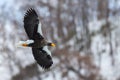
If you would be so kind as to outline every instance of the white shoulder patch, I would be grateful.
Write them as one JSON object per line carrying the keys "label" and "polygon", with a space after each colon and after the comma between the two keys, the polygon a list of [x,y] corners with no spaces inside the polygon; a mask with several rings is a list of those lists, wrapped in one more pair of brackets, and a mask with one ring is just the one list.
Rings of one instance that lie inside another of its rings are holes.
{"label": "white shoulder patch", "polygon": [[43,36],[41,25],[41,22],[39,22],[38,28],[37,32],[41,34]]}
{"label": "white shoulder patch", "polygon": [[27,44],[34,43],[34,40],[27,40],[26,42]]}
{"label": "white shoulder patch", "polygon": [[48,51],[48,46],[44,46],[43,49],[44,50],[51,56],[51,53],[49,49]]}

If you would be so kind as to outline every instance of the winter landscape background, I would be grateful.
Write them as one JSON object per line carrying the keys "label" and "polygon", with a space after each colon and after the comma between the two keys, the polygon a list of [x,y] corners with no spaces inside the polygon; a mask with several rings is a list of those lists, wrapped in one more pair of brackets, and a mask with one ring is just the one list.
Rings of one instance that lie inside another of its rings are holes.
{"label": "winter landscape background", "polygon": [[[120,80],[120,38],[120,0],[0,0],[0,80]],[[50,48],[53,54],[52,53],[54,63],[50,70],[44,71],[38,66],[34,59],[32,55],[31,48],[17,48],[16,45],[20,40],[26,40],[28,39],[23,27],[23,18],[26,10],[31,7],[36,9],[39,15],[39,18],[42,24],[43,33],[45,38],[56,43],[56,48]]]}

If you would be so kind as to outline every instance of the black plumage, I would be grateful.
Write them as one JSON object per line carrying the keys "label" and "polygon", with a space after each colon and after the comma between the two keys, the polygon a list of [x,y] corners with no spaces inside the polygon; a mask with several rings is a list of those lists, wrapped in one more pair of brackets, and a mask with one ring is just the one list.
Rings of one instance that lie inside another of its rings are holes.
{"label": "black plumage", "polygon": [[[39,24],[39,19],[37,14],[35,10],[31,8],[29,9],[28,9],[24,17],[24,27],[27,34],[29,38],[29,39],[34,41],[34,43],[27,44],[28,45],[27,46],[31,47],[32,47],[32,51],[34,58],[39,65],[43,68],[47,69],[50,68],[53,63],[52,59],[51,54],[48,50],[46,46],[55,46],[53,43],[47,42],[47,39],[46,41],[41,33],[43,32],[39,31],[38,32],[38,27],[42,28],[41,27],[40,25],[39,27],[40,22]],[[25,45],[22,46],[26,46],[26,43]]]}
{"label": "black plumage", "polygon": [[30,39],[36,40],[34,39],[38,38],[43,38],[43,36],[39,33],[37,32],[38,28],[39,20],[38,16],[34,9],[30,8],[31,9],[28,9],[24,17],[24,22],[23,20],[24,24],[24,27],[27,34],[29,38]]}
{"label": "black plumage", "polygon": [[32,48],[33,55],[38,64],[42,67],[46,69],[50,68],[50,67],[53,63],[51,56],[49,55],[44,51],[43,51],[39,48]]}

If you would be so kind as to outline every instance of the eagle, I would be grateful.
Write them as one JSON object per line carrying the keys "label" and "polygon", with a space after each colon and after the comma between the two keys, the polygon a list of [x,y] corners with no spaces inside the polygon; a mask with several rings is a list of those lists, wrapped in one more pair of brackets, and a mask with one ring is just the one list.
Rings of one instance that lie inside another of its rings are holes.
{"label": "eagle", "polygon": [[40,23],[38,15],[36,11],[34,10],[36,9],[30,8],[26,11],[24,18],[23,23],[24,21],[24,28],[27,35],[29,39],[29,40],[24,41],[20,41],[17,45],[19,47],[31,47],[32,49],[33,56],[36,61],[42,68],[47,69],[48,69],[52,66],[53,62],[50,50],[49,51],[48,46],[55,47],[56,45],[54,43],[47,40],[43,37],[43,35],[41,27],[41,23]]}

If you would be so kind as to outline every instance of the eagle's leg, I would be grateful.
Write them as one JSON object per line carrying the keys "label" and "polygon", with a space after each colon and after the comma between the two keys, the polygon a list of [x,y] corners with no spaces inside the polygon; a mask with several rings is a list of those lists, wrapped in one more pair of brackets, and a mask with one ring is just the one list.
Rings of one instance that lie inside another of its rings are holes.
{"label": "eagle's leg", "polygon": [[34,43],[34,40],[28,40],[26,41],[19,41],[19,43],[15,46],[20,47],[31,47],[30,44]]}

